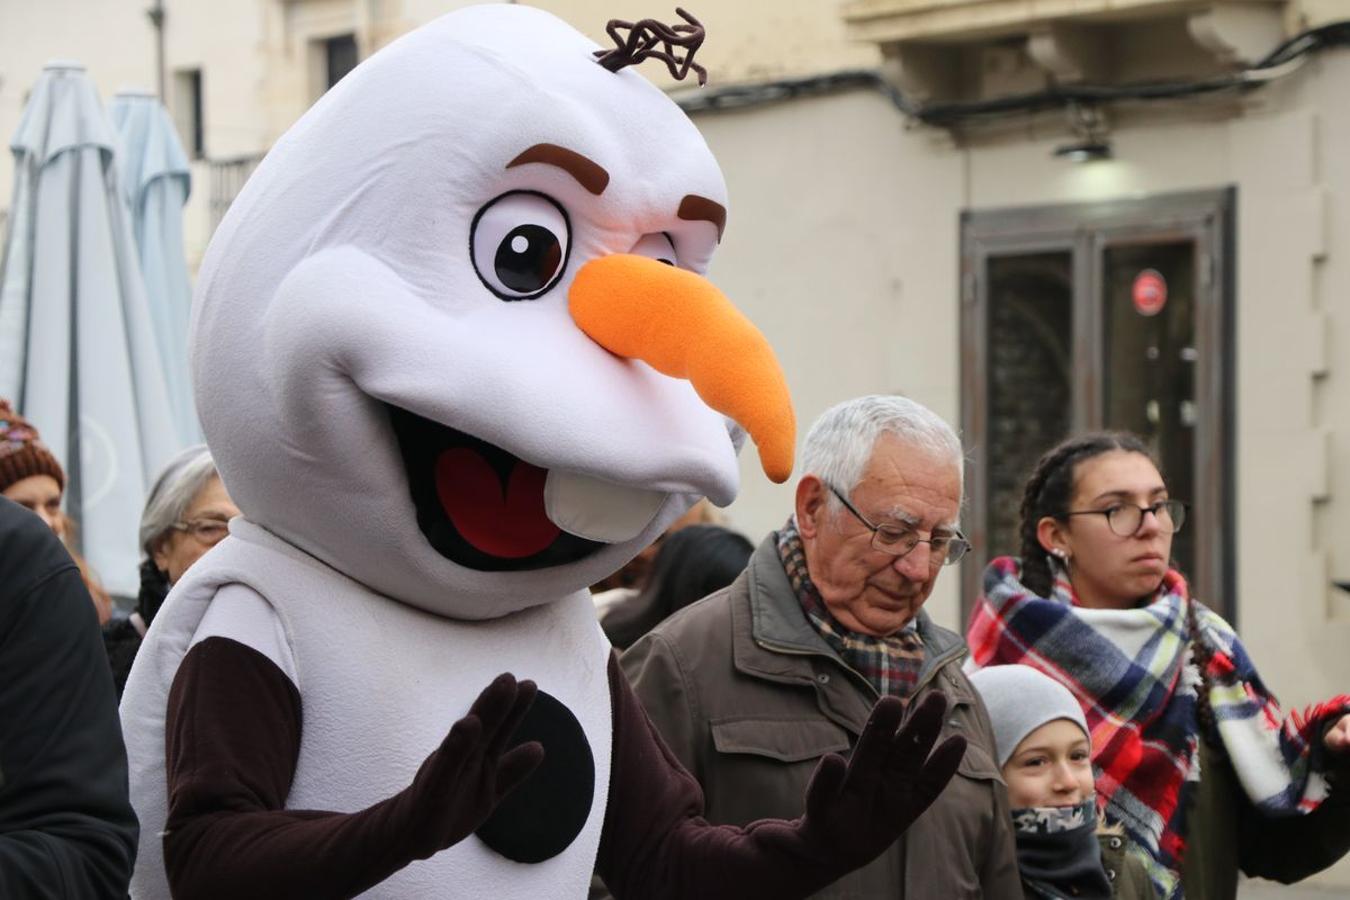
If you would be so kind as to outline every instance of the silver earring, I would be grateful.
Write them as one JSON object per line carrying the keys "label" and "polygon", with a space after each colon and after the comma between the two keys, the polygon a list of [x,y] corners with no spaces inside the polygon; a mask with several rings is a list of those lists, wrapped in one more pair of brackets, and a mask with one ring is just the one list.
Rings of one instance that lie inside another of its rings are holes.
{"label": "silver earring", "polygon": [[1066,562],[1067,562],[1069,558],[1068,554],[1064,549],[1056,548],[1051,551],[1054,556]]}

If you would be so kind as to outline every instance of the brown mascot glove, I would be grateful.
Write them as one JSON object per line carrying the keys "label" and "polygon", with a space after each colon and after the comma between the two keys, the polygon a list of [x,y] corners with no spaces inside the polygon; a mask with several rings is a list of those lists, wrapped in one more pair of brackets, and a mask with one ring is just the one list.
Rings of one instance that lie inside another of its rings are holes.
{"label": "brown mascot glove", "polygon": [[947,700],[939,693],[930,694],[914,708],[902,727],[906,707],[897,697],[884,697],[876,704],[847,763],[838,753],[822,757],[807,789],[806,814],[798,823],[809,844],[828,847],[836,858],[849,864],[849,868],[863,865],[882,853],[932,804],[953,777],[966,751],[966,738],[954,735],[933,750],[946,716]]}

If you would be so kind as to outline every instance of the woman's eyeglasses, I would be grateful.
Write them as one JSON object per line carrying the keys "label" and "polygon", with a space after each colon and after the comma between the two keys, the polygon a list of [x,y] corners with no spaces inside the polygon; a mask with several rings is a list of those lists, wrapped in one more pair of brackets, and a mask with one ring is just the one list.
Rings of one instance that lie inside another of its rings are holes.
{"label": "woman's eyeglasses", "polygon": [[225,538],[228,534],[228,520],[213,518],[199,518],[191,520],[177,522],[172,525],[172,529],[188,533],[199,542],[207,546],[213,546]]}
{"label": "woman's eyeglasses", "polygon": [[1119,536],[1128,537],[1135,535],[1142,526],[1145,514],[1150,512],[1156,518],[1160,532],[1175,533],[1180,531],[1185,521],[1187,506],[1181,501],[1169,499],[1160,501],[1148,506],[1138,506],[1134,504],[1117,504],[1105,509],[1070,511],[1063,514],[1065,518],[1083,515],[1104,515],[1111,531]]}

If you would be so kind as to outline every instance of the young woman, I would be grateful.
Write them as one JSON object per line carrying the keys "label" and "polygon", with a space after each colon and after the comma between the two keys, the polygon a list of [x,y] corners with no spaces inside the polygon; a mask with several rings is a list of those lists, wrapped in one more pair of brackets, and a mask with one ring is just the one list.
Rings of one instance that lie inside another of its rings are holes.
{"label": "young woman", "polygon": [[995,737],[997,761],[1008,790],[1020,868],[1026,900],[1059,900],[1063,898],[1135,900],[1155,900],[1156,894],[1141,860],[1126,853],[1123,829],[1100,826],[1091,757],[1091,739],[1082,709],[1073,695],[1062,684],[1025,664],[983,668],[969,676],[989,714]]}
{"label": "young woman", "polygon": [[1021,514],[1022,559],[999,558],[990,563],[968,636],[972,668],[1011,663],[1034,665],[1068,686],[1083,708],[1094,740],[1093,759],[1107,818],[1122,823],[1162,897],[1233,900],[1239,871],[1284,882],[1297,881],[1333,863],[1350,849],[1350,786],[1337,783],[1350,777],[1350,698],[1344,695],[1286,718],[1232,629],[1221,617],[1189,598],[1184,577],[1169,565],[1172,535],[1185,523],[1185,506],[1172,498],[1144,443],[1132,435],[1099,432],[1067,441],[1043,456],[1026,485]]}

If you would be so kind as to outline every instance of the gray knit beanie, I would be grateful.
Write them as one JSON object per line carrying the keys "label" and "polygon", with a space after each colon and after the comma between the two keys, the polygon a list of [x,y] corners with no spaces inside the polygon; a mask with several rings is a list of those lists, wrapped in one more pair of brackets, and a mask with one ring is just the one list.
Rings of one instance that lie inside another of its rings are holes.
{"label": "gray knit beanie", "polygon": [[1018,664],[987,667],[971,673],[968,677],[983,699],[993,725],[999,768],[1003,767],[1022,740],[1042,725],[1060,719],[1068,719],[1076,724],[1091,738],[1082,709],[1070,691],[1054,679],[1032,667]]}

